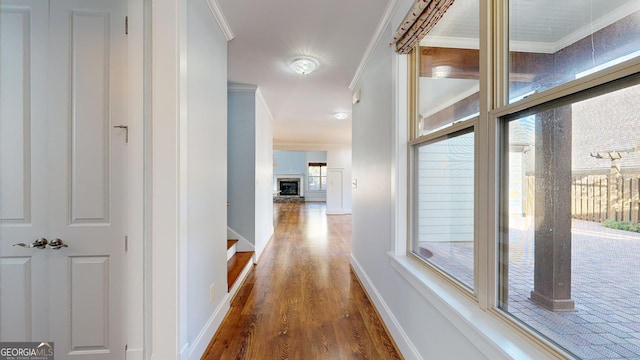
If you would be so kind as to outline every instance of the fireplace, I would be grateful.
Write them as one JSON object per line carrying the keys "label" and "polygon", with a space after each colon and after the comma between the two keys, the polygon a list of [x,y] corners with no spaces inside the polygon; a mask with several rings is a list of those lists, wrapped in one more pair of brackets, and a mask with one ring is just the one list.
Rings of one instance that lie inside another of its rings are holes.
{"label": "fireplace", "polygon": [[304,176],[300,174],[274,174],[274,202],[305,202],[305,196]]}
{"label": "fireplace", "polygon": [[276,175],[275,178],[274,189],[276,193],[274,195],[280,196],[291,197],[304,197],[304,180],[302,175],[283,174],[281,175]]}
{"label": "fireplace", "polygon": [[300,196],[300,179],[280,179],[278,183],[279,185],[279,196]]}

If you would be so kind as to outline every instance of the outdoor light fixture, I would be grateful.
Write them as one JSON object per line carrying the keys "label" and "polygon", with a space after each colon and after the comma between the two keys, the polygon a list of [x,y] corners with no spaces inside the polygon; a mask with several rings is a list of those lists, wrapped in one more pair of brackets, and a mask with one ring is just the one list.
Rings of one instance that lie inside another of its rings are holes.
{"label": "outdoor light fixture", "polygon": [[338,120],[343,120],[347,118],[348,116],[349,115],[345,112],[337,112],[333,114],[333,117]]}
{"label": "outdoor light fixture", "polygon": [[301,56],[295,58],[290,61],[289,67],[298,74],[305,75],[309,74],[315,70],[319,65],[318,60],[314,58],[306,56]]}

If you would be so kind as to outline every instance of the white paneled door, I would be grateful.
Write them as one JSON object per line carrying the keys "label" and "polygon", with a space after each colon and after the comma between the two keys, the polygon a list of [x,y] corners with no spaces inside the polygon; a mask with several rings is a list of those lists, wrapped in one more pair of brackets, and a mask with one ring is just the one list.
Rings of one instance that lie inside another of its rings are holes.
{"label": "white paneled door", "polygon": [[329,212],[338,212],[342,213],[344,211],[343,207],[343,169],[335,169],[329,168],[327,172],[327,207],[329,210]]}
{"label": "white paneled door", "polygon": [[[0,0],[0,341],[54,341],[56,359],[124,359],[126,338],[124,300],[125,210],[126,168],[126,82],[127,66],[125,24],[126,1],[118,0]],[[33,242],[44,238],[49,243],[37,245]]]}

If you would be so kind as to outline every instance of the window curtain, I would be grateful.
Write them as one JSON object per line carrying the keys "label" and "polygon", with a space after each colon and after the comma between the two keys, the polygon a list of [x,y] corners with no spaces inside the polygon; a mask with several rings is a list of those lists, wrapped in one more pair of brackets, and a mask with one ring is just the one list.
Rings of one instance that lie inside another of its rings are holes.
{"label": "window curtain", "polygon": [[416,4],[412,8],[405,18],[402,24],[393,36],[391,46],[395,45],[396,51],[401,54],[408,54],[416,45],[433,27],[442,17],[450,6],[453,4],[454,0],[417,0]]}

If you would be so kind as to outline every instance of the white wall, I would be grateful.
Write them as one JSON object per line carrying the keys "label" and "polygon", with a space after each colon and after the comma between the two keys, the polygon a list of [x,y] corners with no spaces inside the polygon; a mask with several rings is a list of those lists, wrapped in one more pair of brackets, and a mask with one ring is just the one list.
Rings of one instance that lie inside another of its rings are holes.
{"label": "white wall", "polygon": [[258,259],[274,232],[273,219],[273,193],[272,189],[273,173],[273,118],[265,102],[259,89],[255,93],[256,108],[255,123],[256,141],[255,148],[256,156],[255,171],[256,175],[255,192],[255,246],[256,256]]}
{"label": "white wall", "polygon": [[[226,149],[226,94],[227,44],[205,0],[156,0],[150,9],[151,31],[151,91],[148,95],[152,119],[148,121],[145,133],[148,146],[147,163],[150,208],[146,233],[149,238],[145,249],[148,260],[146,268],[148,317],[145,327],[148,332],[145,342],[150,359],[199,359],[229,308],[229,300],[226,294],[226,177],[210,162],[215,159],[225,167]],[[209,287],[215,283],[215,296],[209,301]]]}
{"label": "white wall", "polygon": [[[392,332],[401,346],[407,359],[421,358],[426,359],[485,359],[482,353],[445,318],[442,313],[391,266],[388,253],[395,248],[393,221],[395,217],[394,208],[393,174],[396,151],[393,140],[395,112],[394,108],[393,49],[388,46],[391,30],[397,28],[397,23],[386,28],[356,87],[361,89],[361,102],[353,106],[353,176],[358,182],[358,188],[353,190],[353,222],[352,263],[365,282],[369,293],[375,298],[376,304],[380,310],[382,304],[387,307],[384,312],[389,326],[389,316],[395,321]],[[406,14],[408,7],[398,10],[402,15]]]}
{"label": "white wall", "polygon": [[[231,203],[227,210],[228,218],[228,227],[242,238],[238,248],[244,251],[253,250],[258,258],[273,234],[273,202],[272,198],[273,160],[272,150],[273,144],[273,118],[258,88],[253,85],[228,85],[228,165],[227,169],[228,189],[228,199]],[[245,239],[252,249],[245,248]]]}
{"label": "white wall", "polygon": [[327,157],[327,165],[328,169],[342,169],[343,175],[341,206],[337,206],[327,198],[327,214],[351,214],[351,166],[351,144],[274,144],[274,150],[291,151],[326,151]]}
{"label": "white wall", "polygon": [[228,226],[250,243],[255,245],[255,235],[256,231],[255,214],[256,198],[255,193],[256,171],[256,106],[255,93],[258,87],[246,85],[229,85],[228,90],[228,165],[227,169],[228,191],[228,200],[232,203],[228,208]]}
{"label": "white wall", "polygon": [[[215,316],[223,317],[226,311],[223,305],[219,315],[215,310],[225,301],[227,272],[226,263],[226,196],[227,180],[225,175],[227,146],[226,142],[227,122],[227,43],[204,0],[187,0],[187,7],[187,80],[187,145],[187,249],[188,253],[187,274],[187,325],[189,349],[189,358],[199,358],[217,327]],[[214,299],[210,302],[210,287],[214,283]]]}
{"label": "white wall", "polygon": [[147,162],[145,169],[150,178],[145,185],[150,186],[151,209],[145,215],[150,217],[149,229],[145,229],[147,258],[145,278],[151,282],[147,291],[149,309],[144,309],[151,317],[145,325],[146,335],[145,344],[152,360],[173,357],[181,352],[179,339],[182,335],[179,323],[182,317],[180,306],[182,295],[177,289],[180,285],[179,272],[180,258],[176,255],[179,251],[178,223],[180,219],[178,206],[179,188],[179,159],[180,151],[176,134],[180,125],[178,101],[180,97],[179,77],[181,78],[179,57],[180,37],[183,30],[178,27],[182,11],[176,11],[179,0],[159,0],[154,2],[151,12],[151,52],[152,91],[147,96],[151,97],[152,119],[146,123],[152,128],[145,130],[146,136],[151,138],[147,145]]}

